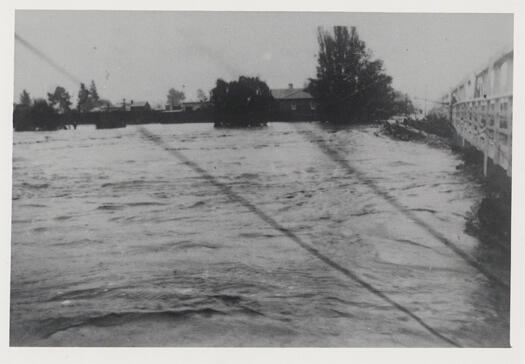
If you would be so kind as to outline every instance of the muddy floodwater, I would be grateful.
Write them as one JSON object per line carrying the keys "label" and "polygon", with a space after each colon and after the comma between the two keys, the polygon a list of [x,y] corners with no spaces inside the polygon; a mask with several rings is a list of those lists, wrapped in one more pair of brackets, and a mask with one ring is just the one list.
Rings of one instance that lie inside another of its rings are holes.
{"label": "muddy floodwater", "polygon": [[[98,131],[92,126],[80,126],[77,130],[14,133],[10,339],[13,346],[293,346],[410,347],[451,346],[439,334],[462,346],[509,346],[509,289],[488,279],[460,255],[377,193],[377,188],[395,197],[398,204],[441,234],[505,284],[509,284],[509,252],[504,246],[489,246],[464,232],[466,219],[483,196],[479,182],[455,168],[462,162],[450,151],[418,143],[395,141],[378,134],[374,126],[332,130],[315,123],[271,123],[267,128],[252,130],[214,129],[212,124],[150,125]],[[335,264],[347,269],[375,289],[376,293],[337,270],[228,195],[192,168],[139,132],[141,127],[158,136],[171,148],[177,150]],[[316,143],[316,139],[328,144],[361,173],[348,173]],[[382,293],[421,319],[431,331],[405,312],[381,298]]]}

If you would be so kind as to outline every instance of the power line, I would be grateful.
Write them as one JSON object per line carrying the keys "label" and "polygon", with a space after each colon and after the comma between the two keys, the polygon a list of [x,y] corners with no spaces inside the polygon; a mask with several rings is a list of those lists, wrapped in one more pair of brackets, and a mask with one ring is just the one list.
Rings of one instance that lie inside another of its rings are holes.
{"label": "power line", "polygon": [[35,47],[32,44],[15,33],[15,39],[23,45],[41,59],[43,60],[58,71],[66,76],[71,80],[77,84],[82,82],[52,59]]}
{"label": "power line", "polygon": [[185,164],[206,179],[208,182],[216,187],[232,201],[239,203],[260,218],[274,229],[280,232],[294,242],[300,247],[334,269],[352,280],[376,296],[410,317],[418,323],[431,334],[453,346],[458,347],[462,346],[456,341],[443,335],[406,307],[398,303],[366,281],[353,271],[340,265],[331,259],[324,255],[318,250],[301,239],[294,233],[283,226],[248,200],[235,192],[228,186],[222,183],[204,169],[190,159],[184,154],[178,150],[172,148],[160,137],[150,132],[145,128],[141,126],[140,131],[144,137],[153,142]]}
{"label": "power line", "polygon": [[489,280],[507,289],[509,288],[509,285],[484,268],[476,259],[472,257],[434,228],[406,208],[390,194],[375,183],[372,179],[368,177],[358,169],[350,165],[348,161],[336,150],[327,144],[321,137],[315,135],[310,131],[306,131],[312,138],[306,139],[318,146],[323,152],[350,174],[354,175],[364,184],[368,186],[375,194],[380,196],[398,211],[431,234],[435,238],[450,249]]}

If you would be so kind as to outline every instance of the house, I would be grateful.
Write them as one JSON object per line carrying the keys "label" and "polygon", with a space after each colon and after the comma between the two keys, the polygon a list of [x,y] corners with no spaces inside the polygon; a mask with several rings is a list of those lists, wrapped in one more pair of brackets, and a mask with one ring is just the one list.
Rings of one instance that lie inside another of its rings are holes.
{"label": "house", "polygon": [[110,104],[103,108],[103,111],[131,111],[138,112],[151,111],[151,107],[148,101],[139,101],[135,102],[132,100],[128,103],[124,98],[123,101],[114,106]]}
{"label": "house", "polygon": [[97,104],[94,108],[89,111],[93,112],[96,112],[111,111],[116,108],[112,104],[109,100],[101,99],[99,100],[98,100]]}
{"label": "house", "polygon": [[165,106],[165,110],[166,112],[177,111],[182,111],[182,104],[175,105],[167,104]]}
{"label": "house", "polygon": [[188,102],[183,102],[182,105],[182,110],[185,111],[193,111],[208,107],[210,104],[209,102],[197,101],[192,101]]}
{"label": "house", "polygon": [[272,89],[271,93],[276,102],[275,105],[277,112],[284,112],[296,114],[306,114],[316,113],[317,105],[312,96],[312,95],[303,89],[298,89],[293,87],[293,84],[289,83],[288,88],[282,89]]}
{"label": "house", "polygon": [[165,110],[165,107],[162,105],[157,103],[158,104],[156,104],[150,108],[152,109],[150,110],[157,112],[161,112]]}
{"label": "house", "polygon": [[129,106],[129,110],[131,111],[138,112],[151,111],[151,108],[148,102],[146,101],[139,101],[135,102],[132,100],[131,99]]}

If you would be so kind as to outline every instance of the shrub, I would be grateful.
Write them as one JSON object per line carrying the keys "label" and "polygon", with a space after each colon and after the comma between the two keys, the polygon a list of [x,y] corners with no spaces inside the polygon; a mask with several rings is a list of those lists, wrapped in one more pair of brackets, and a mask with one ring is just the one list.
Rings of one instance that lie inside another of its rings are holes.
{"label": "shrub", "polygon": [[257,77],[248,77],[242,76],[236,81],[227,82],[221,79],[217,79],[216,86],[211,92],[211,96],[210,100],[213,108],[213,117],[216,127],[245,127],[262,126],[266,125],[273,100],[270,90],[266,83]]}

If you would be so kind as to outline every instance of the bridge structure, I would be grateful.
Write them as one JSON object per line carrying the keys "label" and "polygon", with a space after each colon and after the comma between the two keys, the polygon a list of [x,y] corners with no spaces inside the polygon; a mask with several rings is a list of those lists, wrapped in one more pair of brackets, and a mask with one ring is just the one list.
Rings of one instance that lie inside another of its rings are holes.
{"label": "bridge structure", "polygon": [[480,70],[473,73],[464,79],[441,99],[448,104],[449,117],[463,145],[467,143],[482,152],[484,156],[484,174],[487,175],[488,161],[503,168],[509,177],[512,175],[512,126],[513,94],[513,48],[495,57]]}

